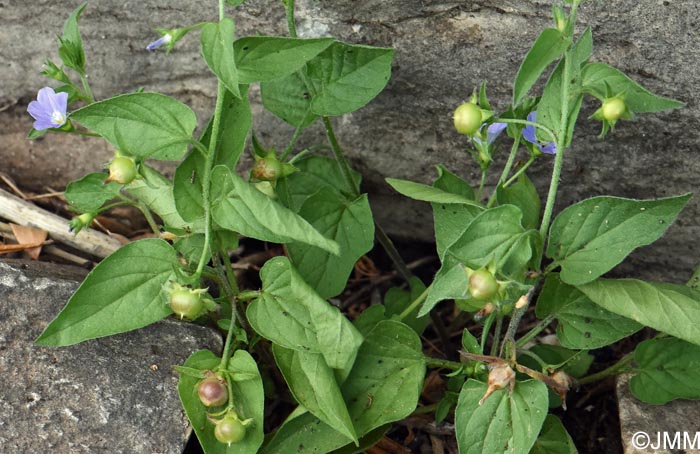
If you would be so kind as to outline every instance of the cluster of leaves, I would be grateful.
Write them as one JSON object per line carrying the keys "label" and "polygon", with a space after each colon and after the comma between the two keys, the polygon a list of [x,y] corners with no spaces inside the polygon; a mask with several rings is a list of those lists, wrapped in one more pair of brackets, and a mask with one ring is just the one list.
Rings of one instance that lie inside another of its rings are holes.
{"label": "cluster of leaves", "polygon": [[[330,38],[235,37],[232,18],[159,32],[169,51],[189,33],[200,30],[202,57],[218,81],[217,107],[208,124],[196,139],[197,118],[191,108],[166,95],[138,91],[95,102],[85,76],[85,57],[77,22],[85,4],[68,18],[58,52],[65,69],[48,62],[46,75],[63,83],[57,90],[69,92],[69,103],[83,103],[56,132],[99,135],[115,147],[115,160],[126,158],[134,170],[131,179],[93,173],[68,185],[66,197],[86,226],[95,215],[120,204],[141,209],[158,237],[131,242],[98,264],[36,343],[61,346],[144,327],[172,314],[173,287],[192,300],[194,310],[178,312],[188,318],[213,317],[227,334],[223,355],[197,351],[183,364],[178,389],[186,412],[206,453],[358,452],[375,443],[392,424],[415,411],[430,358],[423,356],[420,338],[432,309],[443,300],[454,300],[458,308],[483,322],[481,341],[464,329],[462,363],[441,362],[439,366],[453,369],[447,391],[435,415],[441,421],[454,408],[460,453],[570,453],[576,450],[560,421],[547,410],[565,402],[567,388],[580,376],[583,384],[592,361],[590,350],[607,346],[648,326],[661,332],[619,363],[611,373],[633,369],[632,392],[646,402],[663,403],[676,398],[700,398],[700,388],[690,378],[700,363],[700,292],[689,286],[602,278],[635,249],[659,239],[691,196],[642,201],[608,197],[589,198],[564,210],[550,223],[563,155],[569,145],[584,96],[615,101],[615,109],[603,109],[593,117],[603,120],[603,133],[633,113],[654,112],[680,106],[678,102],[652,94],[609,65],[590,61],[593,44],[590,28],[574,44],[574,26],[579,0],[553,7],[556,27],[543,31],[525,58],[515,80],[513,102],[499,117],[488,101],[484,84],[470,102],[478,123],[467,134],[484,177],[478,190],[441,165],[433,186],[390,178],[389,183],[403,195],[432,204],[437,250],[442,266],[429,287],[412,277],[409,291],[391,289],[382,305],[370,306],[353,323],[327,300],[343,292],[355,262],[374,246],[375,225],[366,194],[360,192],[360,175],[348,168],[328,118],[353,112],[371,101],[389,81],[394,50],[342,43]],[[299,406],[274,433],[264,436],[264,382],[251,350],[265,344]],[[240,236],[286,245],[287,256],[270,259],[260,271],[262,289],[240,291],[228,260]],[[281,155],[254,136],[247,87],[259,82],[264,107],[297,130]],[[484,179],[493,162],[494,140],[485,131],[500,121],[515,144],[492,197],[483,202]],[[545,153],[542,142],[556,148],[553,183],[544,207],[525,170]],[[298,132],[319,120],[325,124],[334,159],[304,150],[290,158]],[[230,397],[213,412],[197,393],[198,382],[213,373],[223,381]],[[514,338],[520,320],[534,296],[539,325],[521,338]],[[235,171],[250,138],[256,164],[247,180]],[[554,321],[560,346],[531,345],[530,340]],[[213,427],[240,418],[245,436],[225,439]],[[181,161],[171,181],[147,164],[147,160]],[[511,176],[515,155],[523,138],[531,159]],[[558,59],[540,97],[526,97],[533,86]],[[204,278],[218,286],[217,298],[201,288]],[[82,89],[69,80],[65,67],[81,75]],[[285,1],[289,17],[293,31],[293,0]],[[503,320],[510,322],[501,342]]]}

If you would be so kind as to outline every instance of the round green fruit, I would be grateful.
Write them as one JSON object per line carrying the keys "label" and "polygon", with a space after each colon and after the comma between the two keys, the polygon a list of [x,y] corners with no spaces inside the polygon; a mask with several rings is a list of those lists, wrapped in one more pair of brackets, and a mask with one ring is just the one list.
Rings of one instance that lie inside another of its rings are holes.
{"label": "round green fruit", "polygon": [[485,269],[481,269],[473,272],[469,278],[469,291],[473,298],[480,301],[486,301],[492,299],[497,293],[499,289],[499,285],[492,273]]}
{"label": "round green fruit", "polygon": [[128,184],[136,178],[137,172],[135,162],[130,158],[121,156],[113,159],[109,166],[109,176],[107,181],[113,181],[122,184]]}
{"label": "round green fruit", "polygon": [[241,441],[245,437],[246,429],[244,425],[239,421],[237,417],[227,415],[216,424],[214,431],[215,438],[220,442],[230,445]]}
{"label": "round green fruit", "polygon": [[622,117],[625,112],[626,108],[625,104],[623,100],[619,98],[612,98],[604,101],[602,105],[602,115],[605,120],[612,121],[616,121]]}
{"label": "round green fruit", "polygon": [[468,102],[459,106],[454,112],[453,119],[455,128],[460,134],[469,135],[474,135],[479,129],[483,121],[481,109],[476,104]]}
{"label": "round green fruit", "polygon": [[169,303],[171,310],[181,318],[193,319],[197,317],[205,306],[201,299],[200,294],[187,288],[176,288],[171,292]]}
{"label": "round green fruit", "polygon": [[225,380],[218,376],[211,376],[204,379],[197,384],[197,390],[199,398],[203,405],[207,407],[214,407],[224,405],[228,400],[228,389]]}

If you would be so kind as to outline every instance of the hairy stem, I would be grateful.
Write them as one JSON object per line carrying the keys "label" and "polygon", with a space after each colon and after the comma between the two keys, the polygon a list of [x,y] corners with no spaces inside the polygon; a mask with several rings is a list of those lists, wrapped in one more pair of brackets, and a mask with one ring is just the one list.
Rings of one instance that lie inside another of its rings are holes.
{"label": "hairy stem", "polygon": [[578,384],[582,385],[589,384],[594,382],[599,381],[610,376],[618,375],[624,372],[632,361],[634,357],[634,353],[629,353],[613,365],[607,368],[602,371],[589,375],[577,380]]}
{"label": "hairy stem", "polygon": [[[498,182],[498,186],[504,183],[508,177],[515,161],[515,160],[520,143],[521,137],[520,134],[514,141],[510,152],[509,157],[504,167],[501,175]],[[497,190],[494,190],[489,199],[487,204],[487,208],[492,208],[496,201]]]}

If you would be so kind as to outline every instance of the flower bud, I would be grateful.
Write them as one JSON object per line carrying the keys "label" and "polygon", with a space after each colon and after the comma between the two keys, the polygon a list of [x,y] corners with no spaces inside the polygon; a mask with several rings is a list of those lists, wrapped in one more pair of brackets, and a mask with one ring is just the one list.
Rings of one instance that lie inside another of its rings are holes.
{"label": "flower bud", "polygon": [[481,109],[473,102],[462,103],[454,112],[453,117],[454,126],[458,133],[465,135],[474,135],[479,129],[484,119],[483,118]]}
{"label": "flower bud", "polygon": [[219,442],[227,444],[229,446],[233,443],[238,443],[244,439],[246,432],[246,428],[235,413],[229,412],[224,418],[217,422],[214,431],[214,436]]}
{"label": "flower bud", "polygon": [[505,363],[501,363],[492,365],[488,378],[488,387],[486,392],[479,402],[481,406],[489,396],[496,391],[503,389],[508,386],[512,392],[515,382],[515,373],[509,365]]}
{"label": "flower bud", "polygon": [[497,293],[499,289],[499,284],[491,272],[486,269],[479,269],[481,270],[474,271],[469,278],[469,291],[473,298],[480,301],[486,301],[492,299]]}
{"label": "flower bud", "polygon": [[199,398],[203,405],[207,407],[215,407],[225,404],[228,400],[228,390],[226,382],[222,377],[214,374],[212,374],[198,383],[197,390]]}
{"label": "flower bud", "polygon": [[256,156],[256,161],[251,171],[251,176],[257,180],[266,181],[276,181],[282,174],[282,164],[273,154],[269,154],[262,158]]}
{"label": "flower bud", "polygon": [[136,178],[137,174],[136,165],[133,159],[125,156],[117,156],[109,163],[109,176],[105,181],[106,183],[111,181],[126,185],[132,182]]}
{"label": "flower bud", "polygon": [[90,213],[84,213],[72,219],[69,224],[69,230],[77,235],[83,228],[89,228],[96,214]]}

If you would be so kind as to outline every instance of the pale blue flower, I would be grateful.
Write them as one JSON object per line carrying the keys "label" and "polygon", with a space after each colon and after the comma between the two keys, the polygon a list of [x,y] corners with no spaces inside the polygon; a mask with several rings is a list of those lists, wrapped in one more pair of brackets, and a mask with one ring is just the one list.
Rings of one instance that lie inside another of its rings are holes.
{"label": "pale blue flower", "polygon": [[170,33],[166,33],[157,40],[148,44],[146,48],[149,52],[154,50],[164,45],[170,44],[172,41],[172,36]]}
{"label": "pale blue flower", "polygon": [[27,111],[35,120],[33,126],[35,130],[43,130],[51,128],[58,128],[64,125],[67,120],[67,115],[68,93],[63,92],[57,93],[50,87],[45,87],[38,91],[37,100],[29,103]]}
{"label": "pale blue flower", "polygon": [[[506,129],[507,125],[506,123],[502,123],[496,122],[488,126],[487,131],[487,145],[491,145],[502,132]],[[481,143],[481,139],[477,136],[475,136],[474,139],[476,142]]]}
{"label": "pale blue flower", "polygon": [[[537,139],[535,126],[527,125],[523,130],[523,138],[527,141],[535,145],[537,145],[542,153],[554,155],[557,152],[556,147],[554,142],[550,142],[544,145],[541,144]],[[536,110],[527,115],[527,120],[531,122],[536,122],[537,115]]]}

